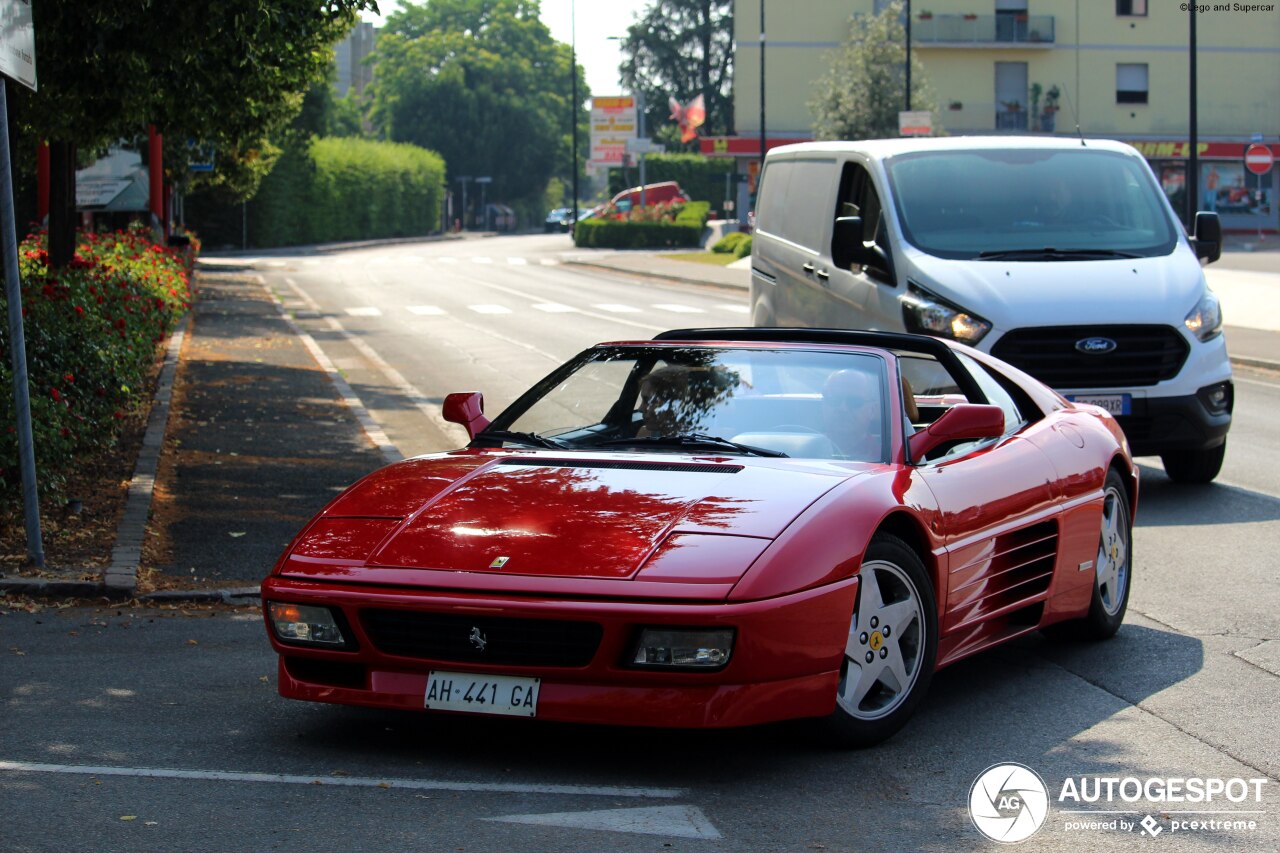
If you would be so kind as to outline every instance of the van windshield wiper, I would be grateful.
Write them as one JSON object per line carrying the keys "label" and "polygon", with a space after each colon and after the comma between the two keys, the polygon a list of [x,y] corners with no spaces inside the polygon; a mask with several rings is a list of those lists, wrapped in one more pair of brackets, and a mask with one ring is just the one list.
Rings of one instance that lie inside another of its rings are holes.
{"label": "van windshield wiper", "polygon": [[788,454],[780,451],[739,443],[728,439],[703,433],[687,433],[668,435],[644,436],[613,439],[601,442],[595,446],[647,445],[686,448],[711,448],[731,450],[749,455],[786,458]]}
{"label": "van windshield wiper", "polygon": [[1059,249],[1050,247],[1035,249],[1015,249],[982,251],[977,256],[978,260],[1020,259],[1051,260],[1105,259],[1131,259],[1143,256],[1134,253],[1108,249]]}
{"label": "van windshield wiper", "polygon": [[533,432],[525,432],[505,430],[486,430],[476,435],[475,441],[512,442],[534,447],[563,449],[567,446],[562,443]]}

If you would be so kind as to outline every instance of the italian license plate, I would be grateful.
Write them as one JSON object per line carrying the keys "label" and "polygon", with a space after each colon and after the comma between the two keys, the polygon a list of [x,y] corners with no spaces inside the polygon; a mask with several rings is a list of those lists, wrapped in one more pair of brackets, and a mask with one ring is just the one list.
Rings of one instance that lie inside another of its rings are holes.
{"label": "italian license plate", "polygon": [[1131,396],[1127,394],[1119,394],[1117,395],[1069,395],[1068,399],[1074,402],[1089,404],[1103,408],[1113,415],[1127,415],[1131,413]]}
{"label": "italian license plate", "polygon": [[444,671],[431,671],[428,677],[423,706],[431,710],[446,710],[485,714],[534,717],[536,712],[540,682],[539,678],[491,675]]}

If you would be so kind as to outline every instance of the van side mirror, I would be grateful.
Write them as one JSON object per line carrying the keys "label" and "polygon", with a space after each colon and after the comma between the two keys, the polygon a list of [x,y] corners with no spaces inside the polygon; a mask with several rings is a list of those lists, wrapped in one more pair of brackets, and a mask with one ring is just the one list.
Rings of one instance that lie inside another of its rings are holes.
{"label": "van side mirror", "polygon": [[1195,215],[1193,234],[1191,239],[1197,258],[1205,260],[1210,263],[1217,261],[1220,257],[1222,245],[1222,232],[1220,220],[1218,214],[1214,212],[1199,211]]}
{"label": "van side mirror", "polygon": [[467,431],[470,438],[474,439],[476,435],[488,427],[490,421],[483,415],[483,395],[479,392],[464,392],[447,394],[442,407],[442,416],[446,421],[462,425]]}
{"label": "van side mirror", "polygon": [[832,261],[838,268],[849,269],[855,265],[865,266],[874,277],[890,285],[896,284],[893,273],[892,261],[879,245],[864,242],[863,218],[859,216],[841,216],[836,219],[832,243]]}
{"label": "van side mirror", "polygon": [[949,442],[998,438],[1004,433],[1005,425],[1004,412],[1000,407],[993,405],[963,403],[951,407],[940,417],[926,428],[911,435],[908,440],[912,460],[919,460],[938,447]]}

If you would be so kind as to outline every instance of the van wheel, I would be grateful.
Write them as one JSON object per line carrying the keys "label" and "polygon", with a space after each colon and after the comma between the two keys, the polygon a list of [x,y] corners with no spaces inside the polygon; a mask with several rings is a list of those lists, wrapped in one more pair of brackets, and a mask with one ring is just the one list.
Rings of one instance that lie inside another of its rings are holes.
{"label": "van wheel", "polygon": [[1219,474],[1224,460],[1226,441],[1216,447],[1207,449],[1171,451],[1161,455],[1166,474],[1175,482],[1187,484],[1202,484],[1211,482]]}

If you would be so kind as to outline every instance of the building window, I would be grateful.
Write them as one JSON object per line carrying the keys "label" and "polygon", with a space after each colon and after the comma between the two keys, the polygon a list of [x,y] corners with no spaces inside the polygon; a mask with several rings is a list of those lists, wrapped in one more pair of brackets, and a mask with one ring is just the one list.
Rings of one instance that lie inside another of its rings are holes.
{"label": "building window", "polygon": [[1148,104],[1148,64],[1117,64],[1116,82],[1116,102],[1122,104]]}
{"label": "building window", "polygon": [[1147,7],[1147,0],[1116,0],[1116,16],[1147,16],[1148,12]]}

